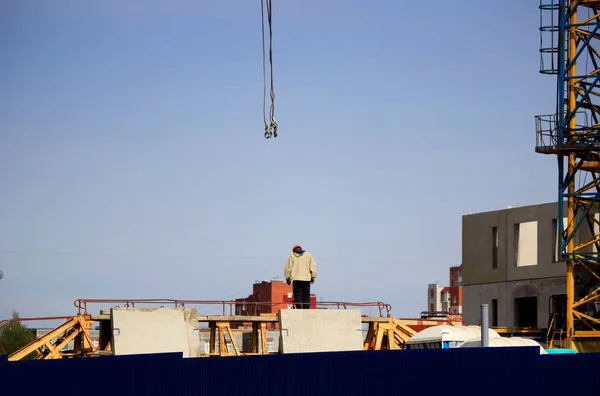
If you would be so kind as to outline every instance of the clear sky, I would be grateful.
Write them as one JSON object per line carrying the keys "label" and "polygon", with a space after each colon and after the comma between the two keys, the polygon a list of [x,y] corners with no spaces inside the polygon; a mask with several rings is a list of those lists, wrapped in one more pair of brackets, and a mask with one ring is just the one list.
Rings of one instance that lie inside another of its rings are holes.
{"label": "clear sky", "polygon": [[426,284],[448,282],[448,267],[461,263],[461,223],[463,214],[556,200],[556,159],[536,154],[534,116],[554,111],[555,78],[539,74],[538,1],[441,1],[273,0],[274,58],[276,113],[280,135],[276,140],[263,139],[260,1],[57,0],[51,1],[5,0],[0,3],[0,269],[0,318],[8,317],[14,308],[23,316],[66,315],[74,313],[74,298],[115,298],[232,299],[250,294],[253,281],[283,276],[283,265],[294,244],[302,244],[316,259],[319,274],[312,290],[325,301],[383,301],[392,304],[395,316],[418,316],[426,307]]}

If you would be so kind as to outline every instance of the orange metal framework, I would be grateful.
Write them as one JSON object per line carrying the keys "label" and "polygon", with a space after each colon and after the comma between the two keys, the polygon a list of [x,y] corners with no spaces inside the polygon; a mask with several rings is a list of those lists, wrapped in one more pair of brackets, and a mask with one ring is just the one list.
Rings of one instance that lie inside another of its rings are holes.
{"label": "orange metal framework", "polygon": [[[20,360],[35,352],[35,360],[64,358],[65,357],[86,356],[96,353],[97,354],[110,354],[110,347],[105,351],[101,351],[94,346],[89,332],[94,322],[90,315],[77,315],[75,316],[61,316],[18,318],[2,321],[0,324],[0,329],[15,321],[35,321],[56,320],[65,319],[65,322],[45,335],[31,342],[9,356],[8,361]],[[76,346],[73,350],[65,350],[66,346],[73,340]]]}
{"label": "orange metal framework", "polygon": [[[50,317],[44,317],[22,318],[14,318],[6,320],[0,320],[0,330],[6,326],[13,322],[32,321],[56,320],[66,319],[70,319],[73,317],[71,316],[52,316]],[[0,346],[0,350],[6,355],[6,351],[2,345],[1,343]]]}
{"label": "orange metal framework", "polygon": [[[17,318],[13,320],[47,320],[66,319],[65,323],[9,356],[9,361],[20,360],[35,352],[35,359],[54,359],[76,357],[92,357],[112,354],[112,340],[110,336],[112,329],[108,333],[108,338],[101,335],[97,344],[91,341],[90,330],[95,322],[100,322],[100,333],[104,335],[103,326],[111,327],[111,315],[100,309],[100,314],[90,315],[88,304],[104,304],[111,305],[120,304],[125,307],[133,308],[142,305],[178,308],[197,306],[211,306],[221,307],[222,315],[198,315],[198,322],[207,323],[210,334],[210,352],[204,356],[236,356],[268,353],[266,343],[268,323],[277,323],[279,319],[276,314],[265,314],[250,316],[234,314],[235,301],[223,300],[144,299],[91,299],[79,298],[73,303],[78,310],[77,316],[58,316],[35,318]],[[450,317],[445,320],[391,318],[391,305],[381,302],[321,302],[318,306],[342,309],[368,307],[377,307],[380,316],[361,316],[361,322],[369,327],[364,344],[364,350],[395,349],[404,349],[406,340],[422,328],[443,323],[453,325],[462,323],[452,321]],[[242,352],[235,343],[232,324],[251,324],[252,345],[250,352]],[[244,304],[278,305],[282,302],[245,302]],[[64,349],[73,340],[75,345],[71,351]],[[5,320],[4,324],[11,323]]]}

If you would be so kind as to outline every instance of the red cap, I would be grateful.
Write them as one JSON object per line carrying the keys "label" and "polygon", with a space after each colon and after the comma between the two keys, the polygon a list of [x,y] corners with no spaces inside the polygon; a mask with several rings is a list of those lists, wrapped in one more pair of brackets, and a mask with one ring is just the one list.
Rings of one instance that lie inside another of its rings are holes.
{"label": "red cap", "polygon": [[300,245],[297,244],[293,246],[292,251],[293,251],[297,248],[303,249],[302,248]]}

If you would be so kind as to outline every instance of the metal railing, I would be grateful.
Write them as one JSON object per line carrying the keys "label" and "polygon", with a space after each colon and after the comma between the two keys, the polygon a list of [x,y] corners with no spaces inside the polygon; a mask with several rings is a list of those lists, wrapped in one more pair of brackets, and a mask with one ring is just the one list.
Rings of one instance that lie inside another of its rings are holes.
{"label": "metal railing", "polygon": [[553,153],[558,144],[558,139],[556,114],[552,114],[548,115],[541,115],[535,116],[536,126],[536,152],[545,153]]}
{"label": "metal railing", "polygon": [[577,119],[577,123],[575,127],[570,129],[564,127],[562,140],[568,141],[568,144],[560,139],[558,128],[559,126],[558,118],[556,114],[539,115],[535,116],[536,124],[536,152],[546,154],[555,154],[557,150],[567,148],[570,146],[582,149],[590,146],[590,141],[600,140],[600,129],[598,125],[590,128],[590,114],[585,110],[576,112]]}
{"label": "metal railing", "polygon": [[[282,305],[293,305],[293,301],[267,302],[258,302],[227,300],[190,300],[168,299],[87,299],[81,298],[74,301],[74,305],[78,310],[78,314],[88,314],[88,304],[122,304],[124,307],[133,308],[140,305],[157,305],[161,307],[170,306],[176,308],[183,308],[187,306],[206,306],[221,307],[222,316],[234,316],[236,311],[236,306],[241,306],[246,307],[241,314],[241,316],[249,316],[247,307],[254,307],[254,312],[260,311],[261,308],[274,307]],[[392,308],[390,304],[378,301],[379,302],[322,302],[310,303],[322,308],[331,307],[342,309],[368,307],[376,307],[379,312],[379,316],[385,316],[390,317]]]}
{"label": "metal railing", "polygon": [[540,12],[539,30],[540,34],[540,42],[539,46],[540,60],[539,72],[543,74],[557,74],[559,70],[559,53],[560,49],[559,32],[560,5],[558,0],[540,0],[539,8]]}

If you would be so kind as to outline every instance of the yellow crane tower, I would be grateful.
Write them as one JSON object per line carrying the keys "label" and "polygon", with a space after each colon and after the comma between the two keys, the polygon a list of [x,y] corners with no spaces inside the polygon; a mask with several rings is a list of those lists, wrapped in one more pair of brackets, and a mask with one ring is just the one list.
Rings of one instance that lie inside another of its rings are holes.
{"label": "yellow crane tower", "polygon": [[564,308],[554,311],[551,341],[579,351],[600,351],[600,102],[600,54],[597,50],[600,37],[600,0],[541,0],[540,5],[541,58],[540,73],[556,75],[557,89],[556,109],[553,115],[536,116],[536,152],[556,155],[558,160],[558,212],[557,223],[560,257],[566,264],[566,296]]}

